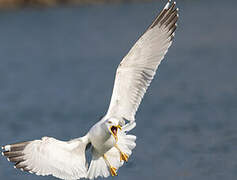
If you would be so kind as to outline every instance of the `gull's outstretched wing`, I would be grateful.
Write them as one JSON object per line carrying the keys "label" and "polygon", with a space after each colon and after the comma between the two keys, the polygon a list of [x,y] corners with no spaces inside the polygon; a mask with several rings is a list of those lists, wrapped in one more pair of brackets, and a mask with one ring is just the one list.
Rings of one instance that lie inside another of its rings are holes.
{"label": "gull's outstretched wing", "polygon": [[14,167],[31,173],[35,173],[37,175],[52,175],[59,178],[64,179],[68,179],[72,180],[86,177],[87,173],[85,154],[85,150],[86,144],[80,138],[70,141],[66,142],[57,140],[53,138],[45,137],[41,140],[37,140],[26,142],[3,146],[2,148],[4,151],[2,154],[7,157],[9,161],[15,163]]}
{"label": "gull's outstretched wing", "polygon": [[128,53],[123,59],[117,68],[115,81],[111,100],[109,108],[106,117],[111,117],[113,116],[131,121],[135,120],[135,114],[144,95],[156,72],[157,68],[161,61],[164,57],[168,50],[172,42],[174,36],[174,32],[177,26],[176,23],[178,19],[178,10],[175,6],[176,3],[169,1],[161,12],[151,25],[135,44]]}

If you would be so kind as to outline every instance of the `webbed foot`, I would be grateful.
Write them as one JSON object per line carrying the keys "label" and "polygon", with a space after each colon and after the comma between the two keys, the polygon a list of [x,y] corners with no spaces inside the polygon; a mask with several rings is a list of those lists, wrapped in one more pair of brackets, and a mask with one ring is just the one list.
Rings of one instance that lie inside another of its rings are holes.
{"label": "webbed foot", "polygon": [[110,167],[110,172],[112,176],[117,176],[116,170],[118,170],[116,168],[112,167]]}
{"label": "webbed foot", "polygon": [[110,170],[111,175],[113,176],[117,176],[117,171],[116,173],[117,169],[113,167],[112,167],[105,154],[103,156],[106,163]]}
{"label": "webbed foot", "polygon": [[120,161],[124,161],[127,162],[129,157],[129,156],[121,151],[117,144],[115,146],[118,150],[120,153]]}
{"label": "webbed foot", "polygon": [[122,152],[120,152],[120,161],[123,161],[128,162],[128,155]]}

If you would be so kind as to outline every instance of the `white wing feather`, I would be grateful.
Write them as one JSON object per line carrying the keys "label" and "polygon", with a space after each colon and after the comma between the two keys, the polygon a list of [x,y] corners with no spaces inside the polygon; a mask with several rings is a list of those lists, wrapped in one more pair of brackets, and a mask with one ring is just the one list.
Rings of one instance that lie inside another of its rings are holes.
{"label": "white wing feather", "polygon": [[178,17],[177,11],[178,11],[175,7],[175,1],[171,6],[165,7],[161,13],[143,35],[135,44],[129,52],[124,58],[119,65],[117,69],[115,81],[112,95],[108,111],[106,117],[110,117],[114,116],[120,118],[125,118],[126,120],[133,121],[135,120],[135,114],[145,93],[153,78],[156,72],[158,66],[171,45],[174,34],[173,32],[176,28],[176,24]]}
{"label": "white wing feather", "polygon": [[37,140],[31,141],[24,143],[15,144],[6,146],[4,147],[9,147],[4,153],[5,156],[7,156],[9,161],[16,163],[15,168],[21,169],[25,171],[28,171],[37,175],[41,175],[43,176],[48,175],[52,175],[59,178],[64,179],[71,180],[78,179],[86,177],[87,173],[85,154],[85,148],[87,143],[84,143],[80,138],[67,142],[57,140],[53,138],[45,137],[41,140]]}

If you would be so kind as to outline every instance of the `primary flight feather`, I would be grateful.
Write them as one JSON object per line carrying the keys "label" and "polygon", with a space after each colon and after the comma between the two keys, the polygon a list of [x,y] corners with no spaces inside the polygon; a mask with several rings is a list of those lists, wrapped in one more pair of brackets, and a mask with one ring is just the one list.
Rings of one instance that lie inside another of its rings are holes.
{"label": "primary flight feather", "polygon": [[[74,180],[84,178],[93,179],[100,176],[105,177],[117,175],[117,171],[128,159],[136,145],[136,136],[127,133],[136,126],[135,119],[135,115],[143,97],[155,74],[158,67],[168,50],[174,37],[174,32],[177,26],[178,14],[178,9],[175,7],[176,3],[169,0],[161,12],[145,32],[134,45],[129,52],[123,59],[117,68],[113,91],[108,111],[106,115],[90,129],[88,133],[82,137],[68,141],[61,141],[51,137],[44,137],[40,140],[29,141],[8,145],[2,147],[2,155],[6,156],[9,161],[15,163],[14,167],[38,175],[52,175],[59,178],[67,180]],[[86,161],[85,152],[88,148],[91,145],[90,149],[92,158],[90,162]],[[127,125],[124,120],[128,121]]]}

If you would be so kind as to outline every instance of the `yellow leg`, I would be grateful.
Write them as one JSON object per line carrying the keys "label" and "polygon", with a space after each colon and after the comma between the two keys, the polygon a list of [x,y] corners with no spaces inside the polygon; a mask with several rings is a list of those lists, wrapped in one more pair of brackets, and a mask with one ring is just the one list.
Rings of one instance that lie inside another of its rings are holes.
{"label": "yellow leg", "polygon": [[107,158],[105,154],[103,156],[107,165],[109,166],[111,175],[113,176],[117,176],[116,170],[118,170],[116,168],[112,167]]}
{"label": "yellow leg", "polygon": [[122,161],[122,160],[126,162],[128,161],[128,155],[122,152],[118,146],[117,147],[117,143],[115,146],[118,150],[120,153],[120,161]]}

